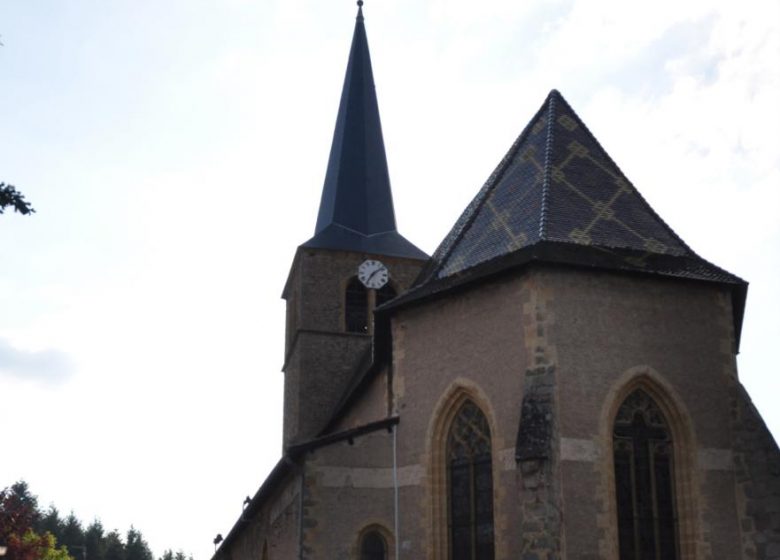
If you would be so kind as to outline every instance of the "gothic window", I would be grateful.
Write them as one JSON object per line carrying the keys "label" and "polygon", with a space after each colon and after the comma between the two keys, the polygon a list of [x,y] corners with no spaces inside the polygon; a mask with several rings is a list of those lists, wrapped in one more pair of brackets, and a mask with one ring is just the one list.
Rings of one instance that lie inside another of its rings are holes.
{"label": "gothic window", "polygon": [[490,431],[486,417],[472,401],[467,400],[459,409],[452,423],[447,440],[447,483],[449,503],[449,539],[451,560],[492,560],[494,556],[493,501],[491,442]]}
{"label": "gothic window", "polygon": [[345,296],[345,327],[348,332],[368,333],[368,291],[357,277],[353,277],[347,284]]}
{"label": "gothic window", "polygon": [[388,283],[381,288],[376,292],[376,308],[383,304],[395,298],[397,294],[395,289]]}
{"label": "gothic window", "polygon": [[650,396],[640,388],[627,397],[619,409],[614,423],[613,440],[618,524],[619,560],[675,560],[679,559],[677,541],[677,526],[674,491],[674,471],[673,450],[671,436],[664,416]]}
{"label": "gothic window", "polygon": [[363,535],[360,545],[360,560],[387,560],[387,544],[383,536],[377,530],[370,530]]}

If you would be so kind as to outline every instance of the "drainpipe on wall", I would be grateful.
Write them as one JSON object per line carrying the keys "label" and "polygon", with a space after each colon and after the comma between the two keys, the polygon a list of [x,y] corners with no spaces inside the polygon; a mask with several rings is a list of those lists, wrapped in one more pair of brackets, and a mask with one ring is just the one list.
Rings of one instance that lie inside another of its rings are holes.
{"label": "drainpipe on wall", "polygon": [[393,473],[394,495],[394,522],[395,544],[395,559],[399,560],[400,556],[399,516],[399,490],[397,470],[397,425],[392,427],[393,435]]}
{"label": "drainpipe on wall", "polygon": [[303,526],[304,512],[303,508],[304,504],[305,458],[303,458],[300,465],[297,465],[300,475],[299,498],[299,510],[298,533],[298,559],[303,560]]}

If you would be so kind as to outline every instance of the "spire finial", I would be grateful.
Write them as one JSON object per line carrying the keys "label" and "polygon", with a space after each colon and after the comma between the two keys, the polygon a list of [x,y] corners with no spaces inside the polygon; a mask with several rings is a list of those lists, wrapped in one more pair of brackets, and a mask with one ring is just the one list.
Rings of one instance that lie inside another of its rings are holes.
{"label": "spire finial", "polygon": [[362,1],[364,0],[357,0],[357,4],[359,8],[362,8],[364,2]]}
{"label": "spire finial", "polygon": [[362,12],[363,0],[357,0],[358,10],[357,18],[355,18],[359,21],[363,21],[363,14]]}

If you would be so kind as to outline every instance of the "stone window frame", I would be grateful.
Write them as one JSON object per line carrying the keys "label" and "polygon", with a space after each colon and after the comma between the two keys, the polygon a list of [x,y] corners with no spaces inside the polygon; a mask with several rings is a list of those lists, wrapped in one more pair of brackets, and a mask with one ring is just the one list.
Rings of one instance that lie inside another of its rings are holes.
{"label": "stone window frame", "polygon": [[450,544],[448,521],[449,490],[447,484],[447,463],[446,456],[449,431],[455,417],[466,400],[472,401],[480,410],[487,420],[491,435],[491,453],[493,488],[493,505],[494,549],[496,558],[501,557],[503,546],[499,528],[502,512],[499,490],[500,485],[499,444],[502,440],[495,419],[495,411],[487,397],[475,383],[459,378],[444,393],[435,407],[429,427],[427,441],[429,446],[427,450],[428,461],[426,493],[429,502],[427,528],[429,548],[427,557],[433,560],[449,560]]}
{"label": "stone window frame", "polygon": [[697,500],[698,490],[696,460],[696,440],[691,419],[680,397],[663,377],[648,366],[638,366],[627,371],[614,385],[608,395],[601,415],[600,430],[603,453],[601,469],[603,476],[602,486],[603,508],[607,516],[599,523],[604,535],[601,547],[608,559],[619,559],[617,524],[618,520],[616,495],[613,438],[613,429],[618,410],[629,395],[638,389],[644,391],[655,403],[664,416],[671,434],[674,463],[674,489],[678,522],[677,531],[679,542],[679,560],[695,560],[699,558],[700,528]]}
{"label": "stone window frame", "polygon": [[361,560],[361,549],[363,541],[366,535],[372,532],[378,533],[384,540],[386,547],[386,559],[390,560],[395,557],[395,540],[392,532],[381,523],[377,522],[373,522],[364,526],[358,531],[357,536],[354,542],[352,558],[355,560]]}

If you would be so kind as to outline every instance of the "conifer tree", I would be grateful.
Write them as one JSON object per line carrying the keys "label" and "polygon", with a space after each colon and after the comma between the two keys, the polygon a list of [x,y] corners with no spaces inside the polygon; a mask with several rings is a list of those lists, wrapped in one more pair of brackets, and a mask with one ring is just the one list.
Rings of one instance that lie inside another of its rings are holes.
{"label": "conifer tree", "polygon": [[121,536],[116,530],[113,530],[107,534],[105,540],[105,549],[104,560],[126,560],[125,555],[125,546]]}
{"label": "conifer tree", "polygon": [[152,553],[142,535],[138,530],[131,526],[127,533],[125,549],[126,553],[125,560],[154,560]]}
{"label": "conifer tree", "polygon": [[37,532],[41,534],[48,532],[52,534],[60,544],[62,541],[63,521],[60,516],[58,510],[55,506],[51,505],[47,511],[42,515],[37,527]]}
{"label": "conifer tree", "polygon": [[87,560],[105,560],[105,549],[106,547],[104,530],[101,522],[96,518],[87,528],[85,532],[85,543]]}

